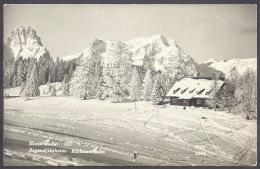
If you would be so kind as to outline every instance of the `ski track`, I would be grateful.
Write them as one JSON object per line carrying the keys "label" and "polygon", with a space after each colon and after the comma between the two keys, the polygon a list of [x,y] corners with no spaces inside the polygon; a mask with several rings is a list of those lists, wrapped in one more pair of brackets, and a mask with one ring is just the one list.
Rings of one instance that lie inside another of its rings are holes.
{"label": "ski track", "polygon": [[[229,157],[232,150],[227,150],[223,149],[219,150],[213,149],[206,149],[207,155],[203,161],[195,159],[203,159],[194,155],[198,150],[194,149],[196,145],[205,145],[209,147],[214,144],[214,140],[220,139],[222,143],[232,145],[232,147],[240,146],[241,147],[246,147],[237,139],[246,134],[252,135],[255,131],[256,124],[236,119],[232,119],[232,115],[221,116],[214,112],[212,115],[207,110],[199,109],[192,109],[184,111],[179,108],[167,107],[163,109],[159,107],[133,109],[133,105],[127,104],[115,104],[116,107],[102,114],[97,110],[84,112],[84,110],[70,114],[71,108],[61,113],[60,107],[70,104],[80,102],[80,104],[86,103],[82,100],[75,100],[59,98],[56,104],[46,106],[37,114],[34,109],[24,111],[18,109],[6,110],[11,106],[5,106],[5,116],[4,121],[5,131],[46,138],[61,140],[71,139],[76,143],[80,145],[93,146],[98,145],[104,149],[113,153],[131,156],[134,149],[138,149],[138,152],[144,160],[148,158],[162,160],[157,162],[158,165],[189,165],[193,166],[210,164],[209,165],[234,164],[238,163]],[[53,113],[47,107],[57,106],[57,112]],[[105,106],[104,109],[112,104],[110,103],[103,103],[99,106]],[[87,103],[93,106],[100,102],[91,101]],[[118,109],[122,110],[118,114],[112,113]],[[207,120],[203,121],[200,119],[203,115]],[[227,123],[221,123],[224,118]],[[175,151],[178,155],[172,154]],[[212,161],[219,161],[217,164]],[[173,150],[168,150],[170,146]],[[178,150],[183,153],[178,154]],[[237,135],[239,130],[240,136]]]}

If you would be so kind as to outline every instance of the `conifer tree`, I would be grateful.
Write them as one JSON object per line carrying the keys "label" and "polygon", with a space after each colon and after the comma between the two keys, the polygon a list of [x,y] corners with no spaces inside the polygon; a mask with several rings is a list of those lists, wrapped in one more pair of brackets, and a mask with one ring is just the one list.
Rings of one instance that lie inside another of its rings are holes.
{"label": "conifer tree", "polygon": [[62,94],[65,96],[69,96],[69,78],[67,74],[64,76],[63,85],[63,89]]}
{"label": "conifer tree", "polygon": [[18,76],[14,75],[13,80],[13,85],[11,86],[16,87],[17,85],[17,77]]}
{"label": "conifer tree", "polygon": [[124,97],[123,92],[121,86],[120,88],[120,83],[118,82],[114,82],[112,89],[112,96],[114,100],[114,102],[118,103],[123,101],[123,95]]}
{"label": "conifer tree", "polygon": [[255,116],[257,112],[257,79],[256,72],[249,68],[247,70],[240,79],[237,86],[235,94],[237,99],[239,100],[239,104],[243,105],[242,106],[242,108],[241,112],[243,112],[247,117],[248,120],[249,118],[249,117],[253,115]]}
{"label": "conifer tree", "polygon": [[51,91],[52,86],[49,81],[45,84],[47,85],[47,89],[46,93],[50,93]]}
{"label": "conifer tree", "polygon": [[153,83],[150,69],[148,69],[148,71],[146,73],[143,84],[142,95],[143,100],[148,101],[152,100],[151,99],[151,96],[153,88]]}
{"label": "conifer tree", "polygon": [[141,93],[141,81],[138,73],[136,67],[133,72],[132,79],[130,85],[130,90],[129,88],[130,93],[130,97],[131,96],[133,101],[136,101],[140,99]]}
{"label": "conifer tree", "polygon": [[165,97],[167,93],[170,89],[172,87],[171,83],[171,79],[168,73],[161,73],[160,78],[161,85],[162,87],[163,95],[163,99],[164,101],[164,97]]}
{"label": "conifer tree", "polygon": [[25,69],[25,65],[23,61],[24,60],[20,60],[20,61],[17,68],[17,78],[18,82],[17,80],[17,85],[21,85],[22,81],[25,80],[25,72],[26,74]]}
{"label": "conifer tree", "polygon": [[104,81],[106,85],[106,90],[110,97],[114,98],[114,100],[121,100],[120,102],[124,100],[125,100],[129,93],[129,84],[131,80],[132,74],[132,68],[131,53],[126,50],[125,44],[118,42],[115,49],[113,53],[115,59],[113,63],[109,63],[103,66],[103,71]]}
{"label": "conifer tree", "polygon": [[4,72],[4,87],[7,88],[13,85],[12,82],[12,63],[10,62],[8,62],[6,66],[6,70]]}
{"label": "conifer tree", "polygon": [[13,87],[13,81],[14,77],[16,74],[17,70],[16,61],[14,60],[11,67],[11,81],[12,79],[11,84]]}
{"label": "conifer tree", "polygon": [[83,72],[81,71],[83,71],[83,67],[82,66],[78,66],[73,73],[70,83],[70,94],[74,96],[75,97],[83,97],[83,85],[81,80],[82,76],[83,73],[86,74]]}
{"label": "conifer tree", "polygon": [[164,96],[160,80],[160,74],[159,72],[156,78],[155,82],[153,86],[152,97],[151,95],[153,103],[155,105],[156,105],[160,104],[163,100],[163,94]]}
{"label": "conifer tree", "polygon": [[228,80],[223,88],[222,93],[221,91],[221,96],[220,96],[222,103],[223,107],[228,107],[229,111],[230,114],[231,112],[231,111],[236,104],[235,97],[235,87],[236,86],[232,85]]}
{"label": "conifer tree", "polygon": [[39,68],[39,84],[41,85],[45,85],[46,84],[45,77],[45,66],[43,65],[42,64]]}
{"label": "conifer tree", "polygon": [[[21,95],[26,87],[26,81],[21,81],[21,83],[19,95]],[[28,95],[28,92],[27,93]]]}
{"label": "conifer tree", "polygon": [[103,78],[101,77],[98,82],[98,86],[96,90],[96,97],[100,99],[100,101],[104,93],[104,85],[103,87],[104,83]]}
{"label": "conifer tree", "polygon": [[92,59],[94,58],[86,58],[82,63],[82,65],[77,67],[74,72],[71,80],[70,87],[71,85],[70,90],[71,94],[75,96],[76,97],[84,97],[88,96],[91,97],[95,97],[95,94],[96,88],[98,85],[99,74],[100,70],[97,70],[101,68],[96,66],[98,64]]}
{"label": "conifer tree", "polygon": [[69,72],[68,74],[69,78],[70,80],[73,74],[74,69],[73,68],[73,62],[72,61],[68,62],[70,63]]}
{"label": "conifer tree", "polygon": [[37,69],[37,65],[35,64],[30,74],[30,78],[28,80],[26,84],[26,91],[27,91],[29,96],[33,97],[34,96],[39,96],[40,94],[39,85],[38,74]]}

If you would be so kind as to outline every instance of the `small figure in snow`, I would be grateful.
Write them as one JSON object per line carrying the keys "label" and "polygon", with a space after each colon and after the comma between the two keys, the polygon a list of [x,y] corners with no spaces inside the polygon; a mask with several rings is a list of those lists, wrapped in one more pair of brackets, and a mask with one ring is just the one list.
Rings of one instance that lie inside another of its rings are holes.
{"label": "small figure in snow", "polygon": [[137,162],[137,151],[134,151],[134,161]]}

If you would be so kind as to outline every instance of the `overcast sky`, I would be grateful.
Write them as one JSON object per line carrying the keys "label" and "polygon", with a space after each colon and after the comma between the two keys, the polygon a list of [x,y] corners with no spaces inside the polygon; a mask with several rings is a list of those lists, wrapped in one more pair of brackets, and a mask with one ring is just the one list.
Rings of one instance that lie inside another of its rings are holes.
{"label": "overcast sky", "polygon": [[218,60],[236,58],[248,58],[257,57],[257,28],[256,13],[257,9],[255,5],[8,5],[4,7],[4,36],[5,39],[12,30],[22,25],[27,25],[35,29],[43,44],[50,52],[51,56],[56,57],[63,57],[72,54],[81,52],[87,47],[90,40],[94,38],[98,38],[104,40],[125,41],[140,37],[147,37],[156,34],[160,34],[169,39],[174,39],[181,48],[198,62],[202,62],[210,58],[214,58]]}

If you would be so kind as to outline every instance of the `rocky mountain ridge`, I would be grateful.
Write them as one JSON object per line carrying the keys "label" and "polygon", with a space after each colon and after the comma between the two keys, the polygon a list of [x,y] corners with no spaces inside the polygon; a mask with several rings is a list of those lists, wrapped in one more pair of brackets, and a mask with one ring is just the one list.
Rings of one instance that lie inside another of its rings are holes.
{"label": "rocky mountain ridge", "polygon": [[[21,26],[11,31],[11,32],[4,42],[4,45],[10,48],[11,48],[13,55],[14,58],[22,57],[25,58],[33,57],[38,59],[42,56],[43,57],[50,57],[49,51],[43,46],[41,40],[37,35],[35,30],[28,26]],[[7,55],[3,57],[9,57]]]}

